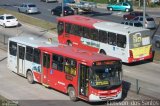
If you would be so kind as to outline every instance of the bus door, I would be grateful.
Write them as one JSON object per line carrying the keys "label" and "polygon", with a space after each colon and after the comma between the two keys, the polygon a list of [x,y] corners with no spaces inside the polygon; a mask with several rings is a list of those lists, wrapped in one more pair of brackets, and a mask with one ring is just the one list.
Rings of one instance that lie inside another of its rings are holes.
{"label": "bus door", "polygon": [[48,85],[48,80],[49,82],[48,76],[49,78],[48,74],[49,76],[49,72],[51,68],[50,67],[50,60],[51,54],[46,52],[42,52],[42,79],[41,77],[42,81],[42,82],[44,85]]}
{"label": "bus door", "polygon": [[25,46],[21,45],[18,45],[18,49],[17,62],[17,70],[18,74],[20,74],[24,75],[24,71],[25,65],[24,67],[25,63],[25,52],[26,52],[25,48],[26,50]]}
{"label": "bus door", "polygon": [[86,98],[88,97],[88,92],[89,94],[88,90],[89,92],[89,67],[85,65],[81,64],[80,63],[79,74],[79,95],[83,97],[87,97]]}

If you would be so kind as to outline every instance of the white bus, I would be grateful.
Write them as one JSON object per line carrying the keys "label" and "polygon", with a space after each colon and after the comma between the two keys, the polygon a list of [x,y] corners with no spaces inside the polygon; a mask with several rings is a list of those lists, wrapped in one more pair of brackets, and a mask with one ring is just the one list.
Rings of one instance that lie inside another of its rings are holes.
{"label": "white bus", "polygon": [[150,38],[151,35],[150,30],[142,28],[130,26],[112,22],[105,21],[77,15],[72,15],[74,16],[59,17],[58,20],[58,27],[57,25],[58,33],[58,39],[60,43],[66,44],[74,46],[92,51],[105,54],[111,56],[120,58],[123,62],[128,63],[130,63],[143,60],[151,59],[152,57],[152,48]]}
{"label": "white bus", "polygon": [[38,70],[36,71],[40,72],[41,71],[40,68],[41,67],[40,62],[40,51],[38,47],[46,47],[51,46],[58,45],[58,43],[52,44],[46,40],[44,38],[43,40],[38,38],[38,39],[33,37],[23,36],[18,36],[20,37],[15,37],[9,38],[8,43],[8,68],[14,72],[19,74],[25,77],[26,77],[26,75],[27,69],[31,69],[29,68],[33,66],[33,62],[35,67],[40,67],[36,69]]}

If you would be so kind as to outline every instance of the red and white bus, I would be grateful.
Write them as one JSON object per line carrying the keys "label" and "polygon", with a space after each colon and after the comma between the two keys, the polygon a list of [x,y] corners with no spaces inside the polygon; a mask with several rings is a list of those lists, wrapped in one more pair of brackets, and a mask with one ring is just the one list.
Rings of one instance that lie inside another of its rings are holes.
{"label": "red and white bus", "polygon": [[30,38],[21,36],[17,37],[9,38],[8,57],[8,65],[9,69],[20,75],[21,75],[27,78],[29,83],[38,82],[45,86],[53,88],[69,95],[71,100],[75,101],[79,98],[91,102],[121,99],[122,95],[122,63],[120,59],[96,53],[65,45],[52,44],[45,42],[39,41],[34,38]]}
{"label": "red and white bus", "polygon": [[149,30],[147,29],[125,25],[117,23],[101,20],[91,18],[77,15],[71,15],[73,16],[60,17],[56,20],[58,20],[58,27],[57,25],[58,33],[58,39],[60,43],[71,45],[76,47],[85,49],[96,52],[105,54],[111,56],[120,58],[123,62],[128,63],[130,63],[143,60],[150,59],[152,58],[152,48],[150,38],[151,34]]}

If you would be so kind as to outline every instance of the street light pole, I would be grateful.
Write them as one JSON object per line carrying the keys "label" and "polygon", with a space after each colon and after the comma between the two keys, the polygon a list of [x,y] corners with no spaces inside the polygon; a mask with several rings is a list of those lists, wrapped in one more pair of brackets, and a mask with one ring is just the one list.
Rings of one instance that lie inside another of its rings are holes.
{"label": "street light pole", "polygon": [[146,8],[146,0],[143,0],[143,28],[145,28],[145,20]]}
{"label": "street light pole", "polygon": [[64,15],[64,0],[62,0],[62,18]]}

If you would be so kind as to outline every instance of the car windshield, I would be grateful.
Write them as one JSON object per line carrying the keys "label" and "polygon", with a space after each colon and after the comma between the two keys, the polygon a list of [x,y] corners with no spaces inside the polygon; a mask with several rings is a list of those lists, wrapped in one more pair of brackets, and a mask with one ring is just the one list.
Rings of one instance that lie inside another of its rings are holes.
{"label": "car windshield", "polygon": [[71,10],[71,8],[69,7],[64,7],[65,10]]}
{"label": "car windshield", "polygon": [[150,21],[154,21],[154,19],[152,18],[148,18],[145,20]]}
{"label": "car windshield", "polygon": [[6,19],[15,19],[15,17],[13,16],[7,16]]}
{"label": "car windshield", "polygon": [[92,66],[91,71],[92,69],[92,71],[90,75],[90,82],[92,87],[98,89],[109,89],[113,87],[118,86],[121,84],[121,78],[122,74],[121,76],[122,72],[121,67],[119,64],[109,64],[111,65],[105,64],[107,65],[100,65]]}
{"label": "car windshield", "polygon": [[30,5],[27,6],[29,7],[36,7],[36,5],[32,4]]}

